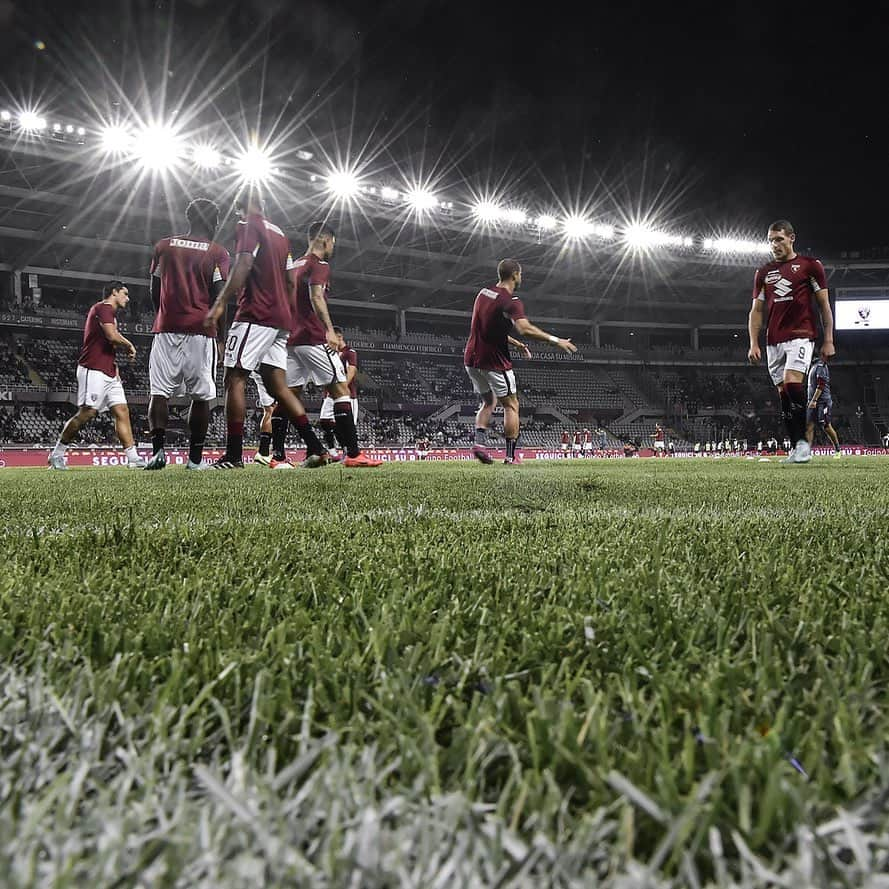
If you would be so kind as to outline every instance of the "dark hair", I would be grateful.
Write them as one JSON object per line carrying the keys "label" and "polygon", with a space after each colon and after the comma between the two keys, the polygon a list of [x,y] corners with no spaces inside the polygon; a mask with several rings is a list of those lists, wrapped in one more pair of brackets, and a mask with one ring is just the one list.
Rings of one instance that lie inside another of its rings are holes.
{"label": "dark hair", "polygon": [[107,298],[111,296],[114,291],[118,291],[127,286],[117,279],[107,283],[103,289],[103,298]]}
{"label": "dark hair", "polygon": [[789,235],[795,234],[795,230],[791,222],[785,219],[780,219],[770,224],[768,231],[782,231]]}
{"label": "dark hair", "polygon": [[237,211],[248,212],[251,205],[254,205],[262,209],[263,205],[263,199],[259,188],[254,184],[249,184],[242,189],[235,198],[234,206]]}
{"label": "dark hair", "polygon": [[336,334],[343,335],[343,330],[342,328],[338,326],[334,326],[333,329]]}
{"label": "dark hair", "polygon": [[205,198],[196,198],[189,203],[185,212],[186,217],[190,225],[201,229],[208,235],[213,236],[218,228],[219,214],[219,208],[213,201]]}
{"label": "dark hair", "polygon": [[326,237],[335,238],[336,235],[334,230],[325,222],[318,221],[311,224],[308,229],[308,237],[309,241],[313,241],[321,237]]}
{"label": "dark hair", "polygon": [[521,271],[521,266],[518,261],[511,259],[503,259],[498,264],[497,269],[499,281],[505,281],[511,278]]}

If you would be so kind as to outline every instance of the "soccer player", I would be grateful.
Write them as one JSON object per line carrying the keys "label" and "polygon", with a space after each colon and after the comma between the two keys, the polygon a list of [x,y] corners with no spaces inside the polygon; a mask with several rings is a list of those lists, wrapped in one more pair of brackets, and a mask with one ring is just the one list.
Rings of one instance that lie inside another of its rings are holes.
{"label": "soccer player", "polygon": [[576,428],[573,433],[572,442],[572,457],[579,457],[582,452],[582,431]]}
{"label": "soccer player", "polygon": [[665,456],[665,436],[664,431],[660,424],[656,424],[653,438],[654,444],[655,455],[659,457]]}
{"label": "soccer player", "polygon": [[499,401],[504,410],[504,432],[506,440],[506,464],[517,464],[522,462],[515,452],[519,431],[519,407],[515,378],[509,351],[510,344],[524,350],[525,357],[531,357],[527,346],[509,335],[513,327],[520,335],[555,344],[567,354],[578,351],[571,341],[547,333],[528,321],[521,299],[515,293],[521,287],[522,273],[520,264],[514,259],[504,259],[497,265],[498,283],[494,287],[481,289],[475,299],[469,337],[464,352],[464,365],[475,391],[481,398],[475,424],[475,437],[471,452],[481,463],[490,464],[493,460],[487,450],[487,434],[495,403]]}
{"label": "soccer player", "polygon": [[[334,331],[338,338],[339,344],[339,354],[346,372],[346,381],[349,391],[354,422],[357,427],[358,415],[357,378],[358,357],[356,351],[345,343],[342,328],[334,325]],[[323,440],[331,455],[337,453],[336,449],[335,432],[336,426],[335,419],[334,400],[330,393],[325,390],[325,395],[321,408],[319,416]]]}
{"label": "soccer player", "polygon": [[841,455],[837,432],[832,425],[832,396],[830,390],[830,373],[827,364],[820,356],[813,364],[808,375],[808,395],[806,437],[808,444],[812,446],[816,422],[821,427],[834,446],[834,457],[838,459]]}
{"label": "soccer player", "polygon": [[419,460],[425,460],[428,455],[430,446],[428,438],[425,436],[421,436],[417,441],[415,445],[416,455]]}
{"label": "soccer player", "polygon": [[153,453],[146,470],[161,470],[166,466],[165,441],[168,418],[168,400],[175,395],[185,395],[192,398],[189,414],[189,457],[185,468],[194,470],[208,468],[203,462],[203,451],[210,415],[210,401],[216,397],[216,329],[204,327],[204,320],[211,305],[219,295],[229,274],[230,258],[228,252],[213,240],[218,226],[219,213],[217,205],[209,200],[200,198],[192,201],[185,210],[189,230],[186,235],[167,237],[156,244],[150,270],[150,294],[157,315],[153,327],[154,337],[149,361],[150,397],[148,414]]}
{"label": "soccer player", "polygon": [[[293,397],[299,401],[304,386],[310,381],[324,389],[333,402],[333,417],[336,437],[347,453],[342,464],[347,467],[377,467],[383,462],[371,459],[362,453],[358,445],[356,422],[357,403],[353,406],[347,374],[340,354],[341,334],[337,334],[332,323],[327,304],[330,280],[330,262],[335,246],[335,232],[326,222],[315,222],[308,229],[308,248],[305,254],[293,262],[290,286],[294,301],[291,333],[288,339],[286,383]],[[286,417],[283,423],[277,419],[281,414],[280,405],[273,420],[273,453],[277,456],[286,432]]]}
{"label": "soccer player", "polygon": [[223,470],[243,469],[243,433],[246,410],[246,381],[251,372],[258,371],[268,393],[278,404],[277,410],[285,412],[293,422],[306,445],[308,455],[302,465],[311,469],[327,463],[326,452],[311,427],[302,402],[287,388],[285,376],[287,361],[287,342],[292,322],[288,280],[287,275],[292,263],[288,239],[280,228],[264,217],[262,201],[255,189],[247,188],[238,198],[236,207],[241,217],[236,230],[236,258],[232,273],[204,320],[206,329],[211,330],[217,325],[230,299],[237,294],[238,308],[226,338],[224,356],[227,435],[225,453],[212,467]]}
{"label": "soccer player", "polygon": [[561,450],[563,455],[567,457],[570,449],[571,439],[571,433],[566,429],[562,431],[561,438]]}
{"label": "soccer player", "polygon": [[588,457],[592,456],[593,447],[592,432],[586,428],[583,431],[583,450],[584,456]]}
{"label": "soccer player", "polygon": [[136,349],[132,342],[119,332],[116,317],[117,310],[126,307],[129,301],[128,289],[121,281],[112,281],[104,288],[103,299],[92,306],[87,315],[77,369],[78,397],[78,412],[66,423],[56,444],[48,458],[49,467],[54,470],[68,470],[65,456],[66,450],[81,429],[100,412],[111,411],[117,436],[125,449],[128,468],[145,468],[147,464],[139,455],[135,446],[127,402],[115,360],[115,350],[120,347],[126,350],[128,358],[132,361],[136,355]]}
{"label": "soccer player", "polygon": [[767,313],[767,359],[770,376],[777,389],[783,416],[792,448],[784,462],[805,463],[811,461],[811,448],[805,437],[806,419],[806,403],[804,382],[812,357],[816,335],[816,325],[812,304],[813,293],[819,311],[823,332],[821,356],[825,362],[834,356],[833,319],[823,265],[819,260],[797,254],[794,248],[795,230],[788,220],[778,220],[769,226],[768,239],[774,259],[756,271],[754,283],[753,301],[748,320],[749,344],[748,360],[757,364],[761,358],[759,335]]}

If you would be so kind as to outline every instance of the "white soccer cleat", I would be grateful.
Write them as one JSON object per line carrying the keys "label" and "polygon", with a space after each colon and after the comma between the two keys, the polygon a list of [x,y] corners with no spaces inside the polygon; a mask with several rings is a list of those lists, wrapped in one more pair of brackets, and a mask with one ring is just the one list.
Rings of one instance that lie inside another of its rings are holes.
{"label": "white soccer cleat", "polygon": [[792,463],[796,462],[795,457],[796,448],[792,448],[787,454],[781,461],[783,463]]}
{"label": "white soccer cleat", "polygon": [[126,466],[130,469],[144,469],[148,466],[148,462],[144,459],[140,457],[138,460],[129,460]]}
{"label": "white soccer cleat", "polygon": [[185,468],[188,470],[197,471],[203,471],[211,469],[211,464],[207,463],[208,462],[194,463],[190,459],[187,463]]}
{"label": "white soccer cleat", "polygon": [[57,456],[51,454],[48,458],[48,467],[52,470],[67,470],[69,468],[63,455]]}

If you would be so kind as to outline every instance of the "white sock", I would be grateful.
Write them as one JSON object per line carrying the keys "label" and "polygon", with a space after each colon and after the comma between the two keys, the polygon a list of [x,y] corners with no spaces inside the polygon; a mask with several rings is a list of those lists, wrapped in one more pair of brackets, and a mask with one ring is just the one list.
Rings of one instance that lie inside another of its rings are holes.
{"label": "white sock", "polygon": [[67,445],[59,439],[56,444],[52,451],[52,457],[62,457],[66,454]]}
{"label": "white sock", "polygon": [[136,462],[140,460],[140,457],[136,448],[135,445],[127,448],[125,452],[129,462]]}

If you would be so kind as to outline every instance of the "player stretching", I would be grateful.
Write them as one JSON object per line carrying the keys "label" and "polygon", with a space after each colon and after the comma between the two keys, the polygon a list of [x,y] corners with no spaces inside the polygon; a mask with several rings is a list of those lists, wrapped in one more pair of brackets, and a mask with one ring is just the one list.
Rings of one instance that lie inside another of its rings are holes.
{"label": "player stretching", "polygon": [[495,404],[499,401],[504,411],[504,432],[506,440],[506,464],[517,464],[522,461],[515,452],[519,431],[519,406],[515,378],[509,352],[509,344],[524,350],[525,357],[531,357],[526,345],[508,335],[513,328],[521,335],[554,344],[567,353],[577,352],[576,346],[569,340],[549,334],[532,324],[526,317],[523,303],[515,293],[521,286],[522,274],[520,263],[506,258],[498,264],[498,283],[494,287],[481,289],[475,299],[469,337],[464,352],[464,364],[474,390],[482,398],[475,420],[475,436],[471,454],[483,463],[490,464],[493,460],[487,450],[487,434]]}
{"label": "player stretching", "polygon": [[123,347],[131,361],[136,357],[136,347],[118,331],[116,313],[118,309],[126,307],[129,301],[128,288],[119,281],[113,281],[104,288],[103,300],[93,305],[88,313],[84,328],[82,349],[79,356],[77,370],[78,396],[78,411],[65,425],[59,438],[48,459],[49,467],[54,470],[64,470],[68,468],[65,458],[66,450],[81,429],[100,412],[110,411],[114,421],[116,434],[125,449],[128,468],[145,468],[146,463],[139,455],[135,447],[127,402],[115,361],[116,347]]}
{"label": "player stretching", "polygon": [[211,305],[220,294],[229,273],[230,259],[226,250],[213,241],[218,225],[218,206],[207,199],[196,199],[185,208],[189,227],[187,235],[167,237],[156,244],[150,270],[150,293],[157,314],[153,329],[154,335],[149,364],[151,397],[148,410],[153,452],[146,470],[160,470],[166,466],[165,441],[168,418],[168,399],[176,394],[192,397],[189,413],[189,456],[186,469],[196,470],[207,468],[202,459],[210,413],[210,401],[216,397],[216,329],[204,327],[204,320]]}
{"label": "player stretching", "polygon": [[823,330],[821,357],[825,362],[834,356],[833,321],[823,264],[817,259],[797,255],[794,249],[795,233],[793,226],[785,219],[770,224],[768,238],[774,260],[758,269],[755,275],[752,305],[748,320],[750,346],[748,356],[751,363],[758,363],[761,357],[758,339],[767,312],[767,355],[768,369],[780,399],[782,412],[792,448],[784,463],[805,463],[811,461],[811,448],[805,436],[806,422],[806,396],[804,382],[813,355],[816,326],[811,297],[813,293],[818,306]]}
{"label": "player stretching", "polygon": [[834,446],[834,457],[838,459],[841,455],[837,432],[832,425],[832,397],[830,389],[830,374],[829,369],[823,358],[819,357],[811,367],[808,377],[808,395],[806,437],[809,445],[813,443],[815,424],[819,425]]}
{"label": "player stretching", "polygon": [[236,258],[232,274],[204,320],[205,328],[211,330],[217,325],[229,300],[238,295],[238,309],[227,335],[224,354],[227,435],[225,454],[212,466],[225,470],[243,468],[243,433],[246,410],[246,380],[252,371],[258,371],[268,393],[292,419],[307,448],[306,467],[312,468],[326,464],[326,453],[310,425],[302,403],[287,388],[285,377],[287,358],[286,344],[291,324],[291,312],[287,274],[291,261],[289,242],[282,230],[264,217],[262,203],[256,192],[249,190],[238,199],[237,208],[242,218],[236,229]]}
{"label": "player stretching", "polygon": [[[356,423],[357,405],[353,407],[347,375],[340,353],[341,336],[335,332],[327,305],[330,277],[330,261],[335,245],[335,233],[325,222],[315,222],[308,229],[308,251],[294,262],[290,282],[295,299],[291,334],[288,341],[287,382],[291,396],[298,402],[304,386],[310,381],[326,390],[327,396],[333,400],[333,415],[336,437],[346,452],[343,465],[347,467],[377,467],[383,462],[371,459],[362,453],[358,445]],[[277,457],[282,454],[287,425],[279,404],[273,419],[273,454]]]}
{"label": "player stretching", "polygon": [[[339,354],[346,372],[346,382],[348,386],[354,420],[357,427],[358,415],[357,382],[357,372],[358,360],[356,351],[345,343],[342,328],[335,326],[333,331],[338,335],[339,347]],[[329,392],[325,390],[325,395],[321,408],[319,417],[324,443],[330,453],[336,453],[334,400]]]}

